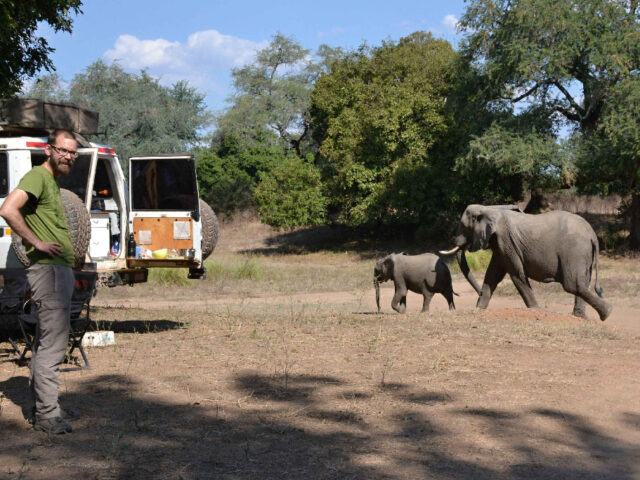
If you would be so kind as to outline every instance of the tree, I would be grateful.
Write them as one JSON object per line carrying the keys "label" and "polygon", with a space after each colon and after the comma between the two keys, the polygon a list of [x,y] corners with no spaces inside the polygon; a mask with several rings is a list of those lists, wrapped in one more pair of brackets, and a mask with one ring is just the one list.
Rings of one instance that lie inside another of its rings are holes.
{"label": "tree", "polygon": [[70,85],[68,97],[74,104],[100,112],[99,133],[94,140],[113,146],[124,164],[131,155],[153,152],[162,152],[169,153],[189,150],[198,143],[202,135],[202,129],[210,123],[210,116],[205,107],[203,95],[183,81],[178,82],[170,87],[163,86],[144,71],[139,74],[126,73],[118,64],[108,65],[101,61],[97,61],[86,68],[85,72],[75,76]]}
{"label": "tree", "polygon": [[628,207],[631,224],[629,243],[631,249],[640,251],[640,78],[635,75],[626,79],[613,89],[611,98],[604,107],[597,132],[583,140],[579,146],[581,151],[579,164],[580,170],[577,182],[582,189],[590,193],[607,194],[614,193],[631,196],[631,203]]}
{"label": "tree", "polygon": [[35,80],[29,87],[29,88],[25,93],[25,97],[30,98],[37,98],[45,100],[63,102],[68,101],[68,89],[63,80],[57,73],[52,73],[53,74],[39,76]]}
{"label": "tree", "polygon": [[82,0],[3,0],[0,4],[0,97],[14,96],[21,88],[25,78],[34,76],[40,70],[52,71],[54,68],[49,56],[54,50],[43,37],[37,36],[38,24],[44,22],[49,24],[55,32],[71,32],[73,21],[70,15],[82,13],[80,8]]}
{"label": "tree", "polygon": [[445,191],[452,167],[452,157],[443,151],[436,153],[450,133],[451,117],[446,108],[446,101],[456,82],[452,76],[456,55],[449,43],[422,32],[417,32],[396,42],[388,41],[375,49],[364,45],[347,56],[332,63],[329,73],[319,77],[312,95],[312,110],[315,140],[319,145],[319,163],[323,168],[331,211],[337,212],[340,220],[353,224],[376,222],[416,223],[431,221],[449,196]]}
{"label": "tree", "polygon": [[218,129],[226,135],[234,136],[242,148],[256,145],[269,146],[279,145],[286,152],[291,151],[301,158],[313,148],[309,146],[310,134],[309,114],[310,95],[315,79],[336,58],[342,54],[342,49],[333,49],[325,45],[319,46],[317,62],[311,57],[308,50],[303,48],[291,38],[277,33],[268,46],[258,52],[255,62],[250,65],[232,70],[233,83],[235,92],[230,99],[231,107],[218,117]]}
{"label": "tree", "polygon": [[566,121],[583,131],[595,131],[603,109],[613,88],[639,66],[640,54],[640,31],[638,27],[638,0],[471,0],[460,22],[461,29],[469,31],[460,50],[484,75],[501,88],[501,98],[515,104],[525,100],[535,107],[544,106],[548,115],[558,114],[554,119],[556,123]]}
{"label": "tree", "polygon": [[[554,126],[556,134],[564,125],[574,129],[572,157],[577,168],[582,170],[577,187],[583,191],[617,192],[633,195],[633,222],[631,239],[640,238],[640,204],[637,182],[629,182],[628,173],[620,165],[629,165],[632,150],[626,133],[634,129],[638,118],[629,112],[628,102],[619,92],[634,87],[640,65],[640,9],[636,0],[471,0],[460,22],[461,28],[468,33],[461,47],[461,53],[485,80],[487,87],[487,101],[497,108],[507,109],[517,107],[524,112],[534,112],[540,118],[545,118]],[[611,118],[631,123],[612,128]],[[626,184],[625,188],[612,187]],[[602,180],[609,177],[607,185]]]}

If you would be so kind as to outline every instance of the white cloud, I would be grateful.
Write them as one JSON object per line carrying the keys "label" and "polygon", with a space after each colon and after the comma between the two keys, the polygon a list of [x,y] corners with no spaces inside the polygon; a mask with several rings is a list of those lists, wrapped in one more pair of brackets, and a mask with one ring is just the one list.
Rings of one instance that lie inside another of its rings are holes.
{"label": "white cloud", "polygon": [[211,97],[225,97],[229,92],[229,76],[231,69],[245,65],[254,60],[257,51],[268,46],[268,40],[259,43],[222,34],[214,29],[192,33],[185,42],[171,41],[163,39],[147,40],[138,38],[132,35],[120,35],[116,41],[113,49],[107,50],[103,55],[104,60],[110,63],[116,61],[126,70],[135,71],[147,69],[149,74],[159,78],[163,84],[172,84],[179,80],[185,80]]}
{"label": "white cloud", "polygon": [[457,31],[458,23],[458,19],[455,15],[451,14],[447,15],[446,15],[442,21],[442,24],[448,32],[449,33],[454,33],[454,35]]}
{"label": "white cloud", "polygon": [[258,43],[221,34],[215,30],[206,30],[208,31],[197,32],[189,36],[185,49],[188,53],[189,57],[194,60],[205,60],[212,66],[219,68],[239,67],[252,61],[255,56],[256,51],[266,47],[269,43],[265,41]]}

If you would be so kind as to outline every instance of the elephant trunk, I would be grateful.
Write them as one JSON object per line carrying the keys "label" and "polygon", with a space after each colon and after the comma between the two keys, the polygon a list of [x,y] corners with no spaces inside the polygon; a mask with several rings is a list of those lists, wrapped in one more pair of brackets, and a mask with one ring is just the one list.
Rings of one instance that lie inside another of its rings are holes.
{"label": "elephant trunk", "polygon": [[378,313],[379,313],[381,309],[380,304],[380,284],[377,278],[375,276],[374,278],[374,286],[376,294],[376,299],[377,309]]}
{"label": "elephant trunk", "polygon": [[456,257],[461,270],[463,274],[467,280],[472,286],[479,296],[481,294],[481,289],[479,286],[470,270],[466,260],[466,254],[464,249],[459,249],[456,253]]}

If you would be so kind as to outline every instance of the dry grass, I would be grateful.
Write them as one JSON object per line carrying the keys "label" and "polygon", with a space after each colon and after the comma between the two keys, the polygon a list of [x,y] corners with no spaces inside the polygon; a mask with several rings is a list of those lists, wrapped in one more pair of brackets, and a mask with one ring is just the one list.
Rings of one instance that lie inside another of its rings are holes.
{"label": "dry grass", "polygon": [[[237,248],[223,242],[209,263],[210,278],[183,286],[160,283],[101,290],[94,302],[94,326],[116,331],[116,346],[88,351],[94,369],[62,374],[61,401],[83,414],[70,436],[50,438],[29,430],[20,410],[26,403],[27,369],[9,362],[0,364],[0,478],[41,479],[55,478],[244,479],[514,479],[547,478],[580,479],[615,478],[626,480],[640,477],[640,415],[637,367],[640,362],[640,336],[602,322],[578,320],[565,314],[512,308],[506,282],[486,312],[463,307],[452,313],[437,309],[430,314],[375,314],[371,260],[351,253],[321,252],[298,255],[265,252],[257,237]],[[640,282],[640,268],[630,260],[603,259],[601,284],[622,304],[632,302]],[[549,285],[535,286],[540,299],[556,296]],[[556,295],[568,303],[570,299],[560,291]],[[455,300],[464,304],[467,293]]]}

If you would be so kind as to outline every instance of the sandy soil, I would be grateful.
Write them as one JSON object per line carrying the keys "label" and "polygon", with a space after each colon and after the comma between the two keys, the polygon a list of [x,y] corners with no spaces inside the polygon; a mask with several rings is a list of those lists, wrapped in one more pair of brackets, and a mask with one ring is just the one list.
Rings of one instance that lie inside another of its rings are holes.
{"label": "sandy soil", "polygon": [[[96,327],[115,330],[116,346],[88,349],[92,369],[62,373],[61,402],[82,414],[71,435],[50,438],[29,428],[24,416],[29,368],[15,364],[3,337],[0,348],[0,479],[457,479],[640,479],[640,309],[635,296],[612,298],[614,313],[601,323],[590,309],[588,321],[571,317],[572,299],[554,296],[552,303],[538,293],[541,310],[526,310],[518,296],[498,294],[485,312],[474,309],[476,295],[459,275],[454,280],[457,310],[450,313],[442,296],[434,298],[430,314],[418,313],[422,299],[410,292],[405,316],[391,311],[392,285],[382,285],[382,314],[377,314],[373,290],[269,296],[188,299],[177,303],[160,296],[107,300],[97,296],[92,317]],[[250,240],[237,248],[256,247]]]}

